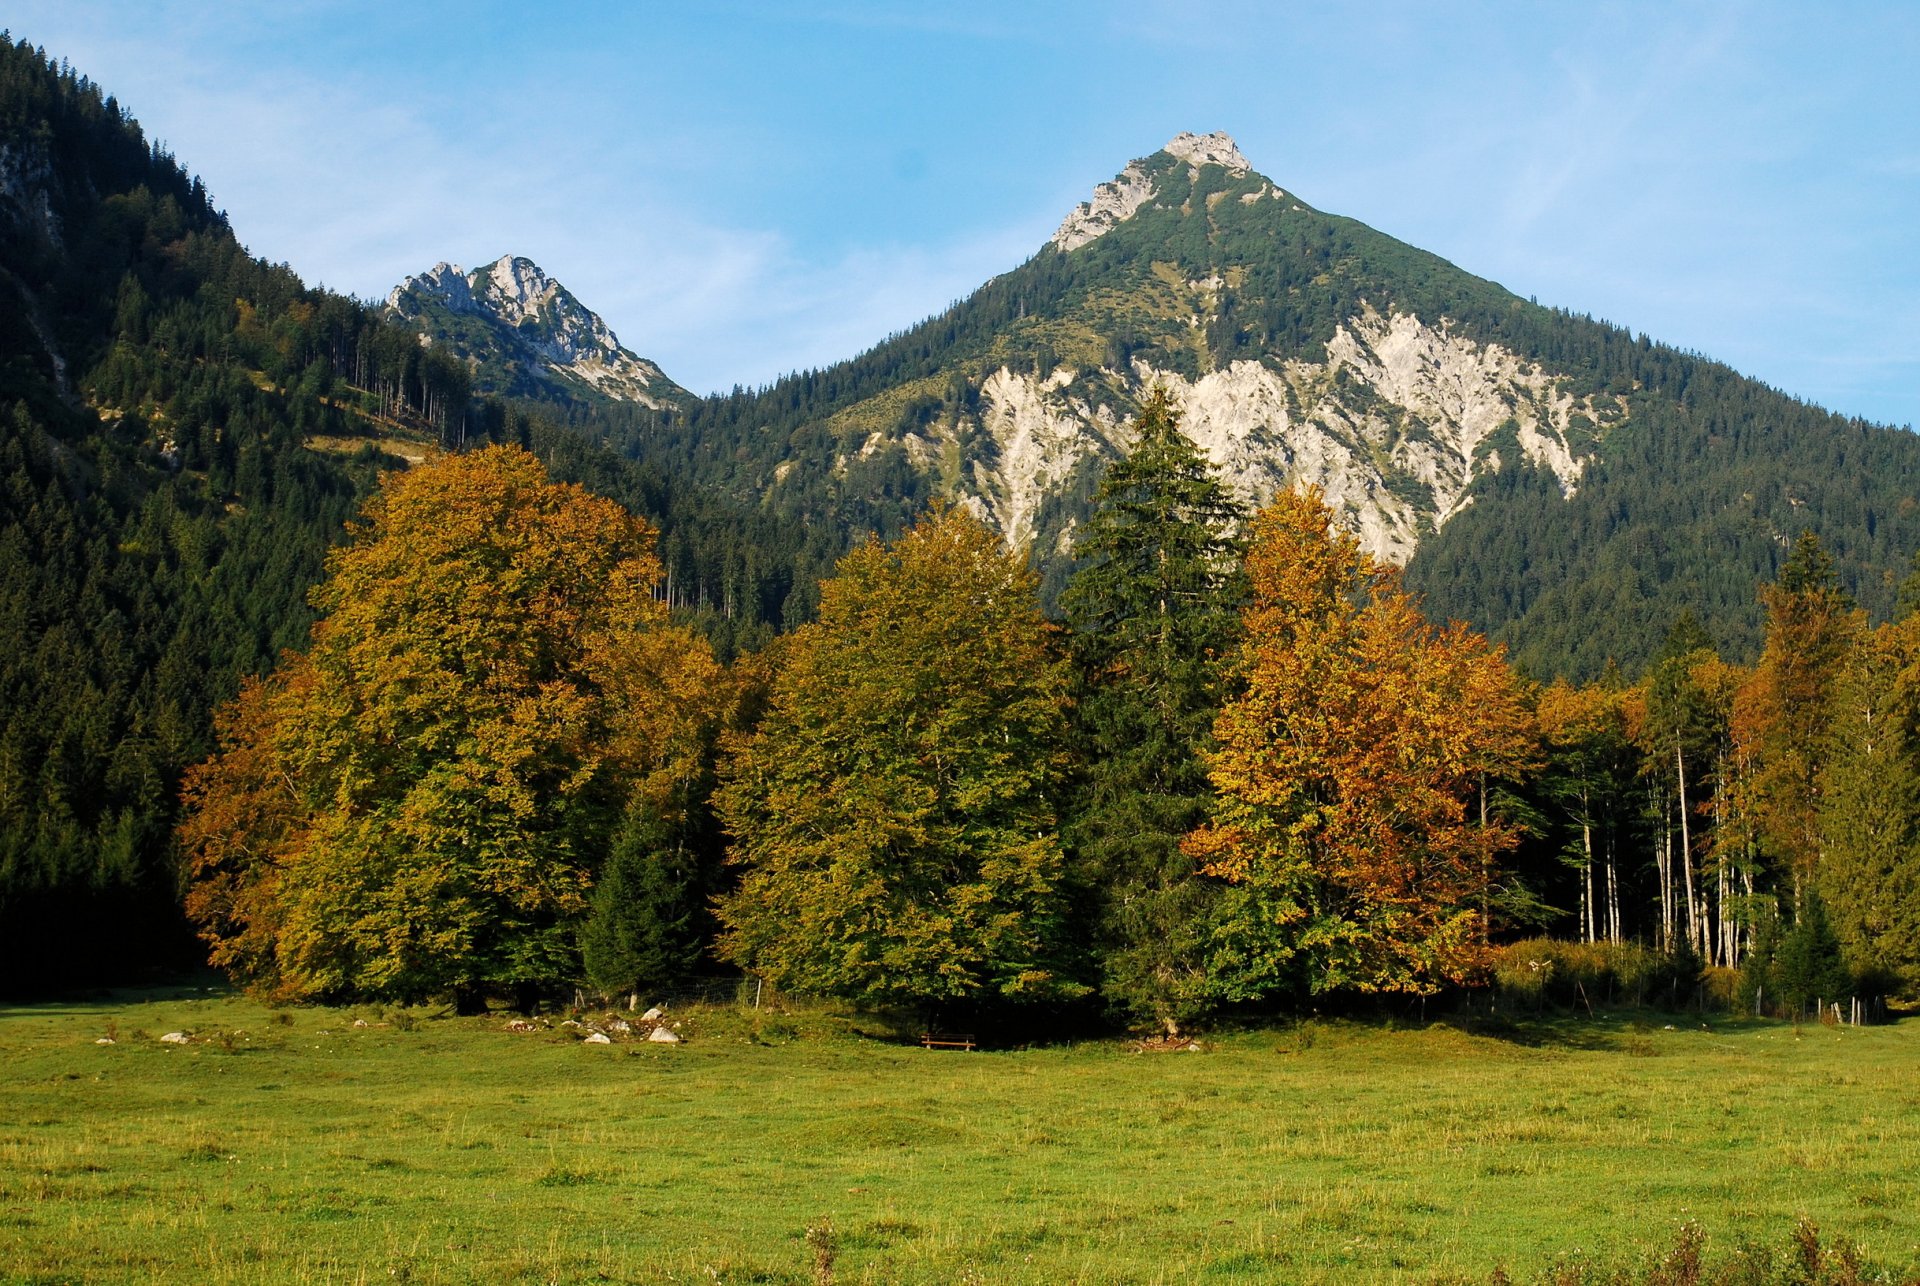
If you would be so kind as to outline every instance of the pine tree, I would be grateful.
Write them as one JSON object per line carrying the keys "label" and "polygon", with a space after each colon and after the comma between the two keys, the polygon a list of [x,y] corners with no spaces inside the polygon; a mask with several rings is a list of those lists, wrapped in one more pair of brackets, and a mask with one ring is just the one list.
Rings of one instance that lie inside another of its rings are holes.
{"label": "pine tree", "polygon": [[1073,547],[1079,566],[1062,597],[1076,667],[1075,739],[1084,767],[1066,833],[1081,883],[1090,892],[1102,993],[1113,1007],[1174,1031],[1208,1004],[1207,943],[1219,889],[1180,848],[1182,837],[1204,820],[1211,792],[1202,758],[1222,699],[1222,670],[1237,637],[1239,597],[1232,533],[1241,515],[1206,460],[1182,432],[1166,392],[1157,389],[1141,408],[1132,451],[1109,466]]}
{"label": "pine tree", "polygon": [[1849,652],[1864,629],[1864,617],[1838,583],[1831,561],[1812,532],[1801,535],[1775,583],[1762,593],[1767,609],[1766,647],[1750,681],[1740,694],[1738,720],[1750,737],[1746,750],[1753,756],[1756,819],[1765,854],[1791,882],[1797,899],[1803,894],[1819,864],[1821,841],[1819,819],[1821,770],[1829,747],[1835,692]]}
{"label": "pine tree", "polygon": [[1808,889],[1803,895],[1792,926],[1782,938],[1774,960],[1774,972],[1782,1000],[1797,1012],[1804,1012],[1816,1004],[1830,1004],[1852,996],[1855,980],[1845,964],[1842,947],[1829,919],[1823,899],[1816,890]]}

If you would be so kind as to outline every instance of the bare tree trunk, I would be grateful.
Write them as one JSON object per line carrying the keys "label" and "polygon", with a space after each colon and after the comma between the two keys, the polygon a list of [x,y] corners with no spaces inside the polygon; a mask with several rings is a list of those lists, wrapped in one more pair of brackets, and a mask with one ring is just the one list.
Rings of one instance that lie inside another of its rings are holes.
{"label": "bare tree trunk", "polygon": [[1662,950],[1670,950],[1673,920],[1671,878],[1671,831],[1663,800],[1659,810],[1660,824],[1660,841],[1656,856],[1656,866],[1659,889],[1660,917],[1659,941]]}
{"label": "bare tree trunk", "polygon": [[1691,845],[1684,756],[1680,748],[1676,745],[1676,775],[1678,798],[1678,811],[1682,841],[1681,853],[1687,923],[1687,941],[1697,950],[1705,947],[1696,895],[1695,881],[1691,853]]}
{"label": "bare tree trunk", "polygon": [[1617,942],[1621,940],[1621,916],[1619,900],[1617,865],[1614,837],[1610,829],[1606,847],[1606,879],[1608,903],[1608,936],[1610,941]]}
{"label": "bare tree trunk", "polygon": [[1594,870],[1591,815],[1588,791],[1584,783],[1581,788],[1582,832],[1584,859],[1581,892],[1583,930],[1586,942],[1596,941],[1594,903]]}

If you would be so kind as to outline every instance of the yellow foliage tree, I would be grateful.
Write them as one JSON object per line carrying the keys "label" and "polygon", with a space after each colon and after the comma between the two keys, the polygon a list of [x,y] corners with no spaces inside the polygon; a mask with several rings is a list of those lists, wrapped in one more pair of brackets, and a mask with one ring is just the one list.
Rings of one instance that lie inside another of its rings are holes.
{"label": "yellow foliage tree", "polygon": [[[367,507],[365,525],[333,556],[313,599],[321,614],[309,650],[242,694],[221,723],[221,751],[187,777],[181,836],[192,886],[188,902],[217,963],[282,994],[412,996],[451,991],[469,1002],[488,986],[537,986],[575,972],[573,937],[600,852],[638,782],[666,794],[666,780],[693,771],[688,747],[702,716],[686,687],[709,684],[713,661],[697,638],[669,629],[650,591],[661,575],[649,525],[613,503],[549,481],[537,459],[514,447],[492,447],[398,475]],[[676,693],[667,672],[690,676]]]}

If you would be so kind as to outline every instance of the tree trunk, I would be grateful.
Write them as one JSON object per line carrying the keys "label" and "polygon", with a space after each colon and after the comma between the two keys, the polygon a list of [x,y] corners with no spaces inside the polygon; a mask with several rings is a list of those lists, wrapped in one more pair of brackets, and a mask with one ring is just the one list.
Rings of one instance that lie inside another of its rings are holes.
{"label": "tree trunk", "polygon": [[1682,750],[1676,745],[1676,775],[1678,798],[1678,810],[1682,842],[1681,852],[1684,887],[1688,943],[1696,950],[1704,949],[1705,945],[1697,903],[1695,882],[1691,853],[1691,845],[1684,757]]}

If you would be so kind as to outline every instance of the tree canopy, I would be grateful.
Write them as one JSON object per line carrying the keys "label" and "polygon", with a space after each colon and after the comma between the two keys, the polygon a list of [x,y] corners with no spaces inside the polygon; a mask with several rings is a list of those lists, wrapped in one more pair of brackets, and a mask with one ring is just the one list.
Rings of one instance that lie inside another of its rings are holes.
{"label": "tree canopy", "polygon": [[938,510],[888,546],[876,538],[843,558],[822,589],[820,619],[790,636],[760,730],[737,748],[715,804],[733,839],[742,883],[720,906],[724,954],[784,987],[873,1003],[1033,1001],[1077,993],[1064,959],[1063,860],[1056,813],[1065,770],[1067,671],[1037,605],[1034,576],[992,533],[963,509]]}
{"label": "tree canopy", "polygon": [[1426,993],[1476,975],[1483,963],[1497,859],[1519,839],[1516,831],[1479,807],[1487,780],[1518,772],[1531,754],[1529,722],[1517,682],[1498,651],[1463,626],[1431,627],[1391,571],[1370,561],[1351,535],[1338,531],[1318,493],[1284,494],[1255,519],[1246,560],[1251,592],[1240,664],[1245,689],[1221,711],[1208,764],[1218,798],[1211,821],[1188,838],[1188,852],[1238,889],[1233,922],[1222,938],[1222,984],[1243,994],[1342,990]]}
{"label": "tree canopy", "polygon": [[[596,865],[638,778],[686,773],[685,730],[638,698],[632,676],[659,654],[664,611],[650,596],[660,573],[648,525],[613,503],[549,481],[537,460],[518,448],[497,447],[442,460],[396,478],[370,505],[352,543],[329,558],[310,649],[244,693],[222,722],[222,751],[189,774],[181,836],[194,886],[188,905],[219,962],[286,994],[411,996],[548,982],[573,975],[574,936]],[[682,635],[670,649],[699,663],[699,645]]]}

